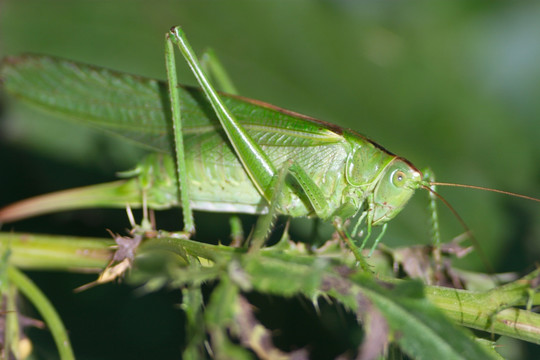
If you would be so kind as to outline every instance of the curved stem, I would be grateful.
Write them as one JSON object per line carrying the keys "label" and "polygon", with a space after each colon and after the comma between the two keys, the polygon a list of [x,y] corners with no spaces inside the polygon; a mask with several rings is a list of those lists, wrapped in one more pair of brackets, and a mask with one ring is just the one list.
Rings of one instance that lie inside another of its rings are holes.
{"label": "curved stem", "polygon": [[51,332],[58,349],[61,360],[68,360],[75,359],[66,330],[58,314],[50,302],[35,284],[23,273],[14,267],[10,265],[7,270],[8,279],[28,298],[37,309],[43,318]]}

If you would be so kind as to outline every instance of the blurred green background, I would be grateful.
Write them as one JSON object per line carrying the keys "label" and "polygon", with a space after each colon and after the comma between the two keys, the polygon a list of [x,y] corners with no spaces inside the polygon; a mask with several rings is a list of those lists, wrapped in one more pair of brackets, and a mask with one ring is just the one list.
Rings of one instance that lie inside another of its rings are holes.
{"label": "blurred green background", "polygon": [[[540,20],[540,2],[462,1],[239,1],[121,1],[3,0],[0,4],[0,56],[29,52],[49,54],[132,73],[164,79],[163,36],[171,25],[181,24],[198,54],[210,46],[217,52],[241,94],[360,131],[393,152],[408,159],[421,169],[430,166],[439,180],[498,188],[540,197]],[[86,127],[49,117],[4,99],[1,104],[0,141],[1,177],[0,206],[32,195],[114,179],[114,172],[127,169],[138,160],[141,152],[116,139],[111,139]],[[529,271],[540,258],[540,205],[495,194],[464,189],[440,188],[441,192],[468,223],[496,271]],[[119,233],[129,225],[122,210],[53,215],[3,226],[9,230],[106,236],[105,227]],[[420,190],[401,215],[391,222],[384,242],[393,246],[430,243],[426,193]],[[443,239],[447,241],[464,231],[451,214],[440,205]],[[527,358],[537,347],[520,348],[513,342],[503,342],[513,358]],[[199,215],[196,221],[202,229],[206,221],[226,224],[228,218]],[[296,221],[292,233],[301,239],[310,228],[306,221]],[[195,83],[185,66],[179,62],[180,77],[187,83]],[[464,266],[485,270],[475,253]],[[155,307],[144,308],[145,317],[160,321]],[[108,297],[114,287],[92,290]],[[36,273],[45,283],[59,278]],[[88,301],[88,295],[71,296],[76,301]]]}

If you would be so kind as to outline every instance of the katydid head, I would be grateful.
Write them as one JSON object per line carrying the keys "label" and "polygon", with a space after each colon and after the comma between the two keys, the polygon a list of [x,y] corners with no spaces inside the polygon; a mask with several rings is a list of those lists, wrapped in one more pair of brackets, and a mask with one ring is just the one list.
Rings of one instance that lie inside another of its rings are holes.
{"label": "katydid head", "polygon": [[373,216],[372,225],[382,224],[392,219],[401,211],[416,189],[421,186],[422,178],[422,173],[406,160],[396,157],[385,167],[374,190],[373,199]]}

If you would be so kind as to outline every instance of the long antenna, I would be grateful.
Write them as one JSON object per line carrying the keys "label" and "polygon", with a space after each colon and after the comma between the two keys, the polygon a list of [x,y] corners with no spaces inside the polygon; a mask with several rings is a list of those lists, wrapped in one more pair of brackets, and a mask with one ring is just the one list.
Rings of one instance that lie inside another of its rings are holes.
{"label": "long antenna", "polygon": [[[425,189],[434,195],[445,204],[445,205],[453,214],[459,222],[466,232],[470,239],[473,243],[479,255],[487,269],[490,273],[494,273],[494,270],[486,255],[482,249],[478,241],[472,232],[463,219],[444,197],[437,192],[426,185],[421,185],[421,187]],[[429,182],[428,185],[447,185],[447,183]],[[452,185],[460,185],[458,184],[449,184]],[[477,187],[481,190],[483,188]],[[462,187],[468,187],[467,185]],[[472,188],[477,188],[476,186]]]}
{"label": "long antenna", "polygon": [[540,202],[540,199],[524,195],[511,192],[479,186],[459,184],[453,183],[437,182],[428,182],[421,186],[433,194],[443,202],[451,211],[469,235],[471,239],[475,245],[479,254],[489,271],[493,272],[492,268],[490,264],[482,250],[477,240],[469,229],[469,228],[461,217],[453,207],[449,204],[447,200],[438,193],[429,187],[433,185],[438,186],[444,186],[466,188],[479,190],[492,192],[529,200],[537,202]]}
{"label": "long antenna", "polygon": [[[427,186],[423,185],[422,186],[423,188],[427,190],[431,193],[433,194],[446,205],[448,209],[452,212],[466,232],[472,235],[472,233],[470,229],[462,218],[458,213],[450,204],[444,197],[434,190]],[[438,185],[435,183],[431,182],[430,185]]]}
{"label": "long antenna", "polygon": [[429,182],[430,185],[434,185],[447,186],[455,187],[468,188],[480,190],[493,192],[507,195],[525,199],[533,201],[540,202],[540,199],[528,196],[515,193],[506,191],[483,187],[479,186],[459,184],[454,183],[434,182]]}

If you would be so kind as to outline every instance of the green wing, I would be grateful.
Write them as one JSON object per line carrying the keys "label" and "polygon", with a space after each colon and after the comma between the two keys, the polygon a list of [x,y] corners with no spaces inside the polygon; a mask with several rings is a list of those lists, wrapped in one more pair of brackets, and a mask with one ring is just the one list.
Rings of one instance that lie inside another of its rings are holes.
{"label": "green wing", "polygon": [[[160,81],[51,57],[36,55],[23,55],[16,57],[8,57],[3,60],[0,72],[0,78],[7,92],[27,102],[51,113],[87,124],[131,140],[142,146],[159,151],[170,152],[172,147],[169,103],[166,84]],[[223,94],[224,101],[235,115],[261,144],[284,146],[306,146],[321,145],[341,141],[340,127],[321,122],[256,101]],[[219,129],[219,123],[201,91],[196,88],[182,87],[180,93],[185,134],[202,133]]]}

